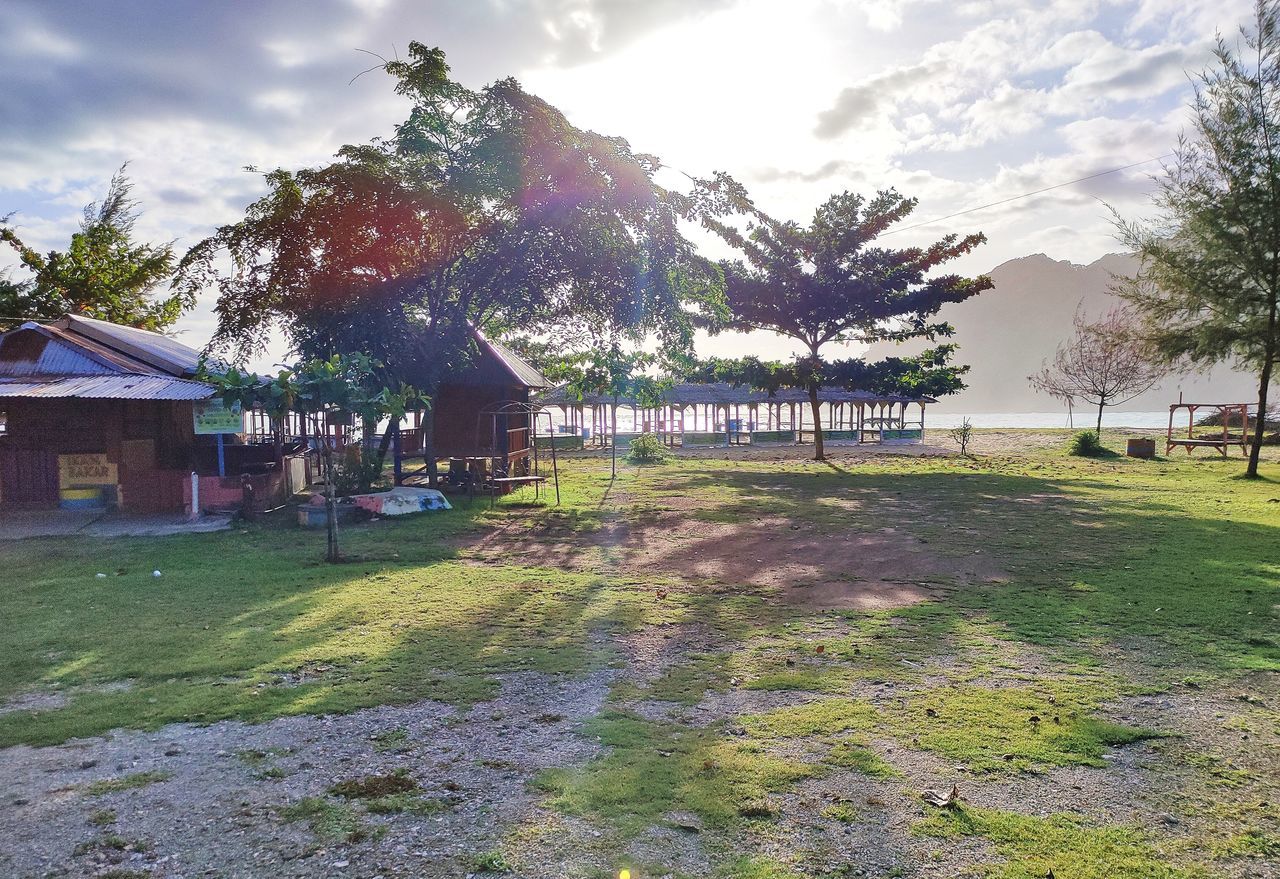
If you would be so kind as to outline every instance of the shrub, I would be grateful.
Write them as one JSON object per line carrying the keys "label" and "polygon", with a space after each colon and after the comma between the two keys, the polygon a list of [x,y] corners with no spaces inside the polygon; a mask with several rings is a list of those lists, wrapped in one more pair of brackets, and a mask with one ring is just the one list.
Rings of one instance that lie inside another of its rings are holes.
{"label": "shrub", "polygon": [[1086,430],[1080,432],[1073,437],[1068,449],[1070,455],[1088,457],[1099,457],[1105,455],[1108,451],[1102,444],[1098,433],[1091,430]]}
{"label": "shrub", "polygon": [[376,455],[365,456],[360,445],[354,443],[346,446],[333,457],[333,475],[335,494],[339,496],[367,493],[382,476],[382,467]]}
{"label": "shrub", "polygon": [[669,454],[668,450],[658,437],[648,432],[633,439],[626,459],[634,463],[645,464],[662,462],[668,458]]}

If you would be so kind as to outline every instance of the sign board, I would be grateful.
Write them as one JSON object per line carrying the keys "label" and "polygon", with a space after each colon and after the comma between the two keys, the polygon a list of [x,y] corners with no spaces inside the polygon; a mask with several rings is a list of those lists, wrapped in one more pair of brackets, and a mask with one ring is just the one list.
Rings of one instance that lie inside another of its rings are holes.
{"label": "sign board", "polygon": [[59,489],[103,485],[115,485],[118,480],[117,466],[109,462],[106,454],[58,454]]}
{"label": "sign board", "polygon": [[238,434],[244,432],[242,411],[238,405],[229,408],[221,399],[215,398],[195,403],[193,407],[194,433],[198,435],[227,434]]}

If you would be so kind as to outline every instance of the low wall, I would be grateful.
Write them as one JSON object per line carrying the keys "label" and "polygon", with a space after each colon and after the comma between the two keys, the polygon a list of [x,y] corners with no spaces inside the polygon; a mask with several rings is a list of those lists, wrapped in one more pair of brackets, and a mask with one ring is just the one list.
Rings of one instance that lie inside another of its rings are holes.
{"label": "low wall", "polygon": [[558,434],[554,436],[540,436],[535,438],[535,446],[540,450],[549,450],[554,445],[555,450],[582,450],[584,446],[583,437],[569,434]]}
{"label": "low wall", "polygon": [[751,433],[751,440],[752,444],[768,444],[772,443],[791,444],[797,442],[797,435],[795,430],[775,430],[773,431],[756,431]]}
{"label": "low wall", "polygon": [[729,443],[727,433],[722,431],[720,432],[686,432],[682,434],[682,444],[686,446],[703,445],[720,445]]}

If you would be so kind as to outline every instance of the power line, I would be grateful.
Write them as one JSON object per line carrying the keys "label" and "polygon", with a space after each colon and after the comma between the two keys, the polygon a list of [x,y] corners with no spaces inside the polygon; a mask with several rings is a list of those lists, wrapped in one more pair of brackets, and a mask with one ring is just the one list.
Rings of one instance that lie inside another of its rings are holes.
{"label": "power line", "polygon": [[1169,158],[1174,154],[1168,153],[1123,166],[1099,172],[1079,178],[970,208],[923,222],[882,233],[881,238],[935,224],[943,221],[1037,195],[1054,190],[1123,171],[1159,160]]}

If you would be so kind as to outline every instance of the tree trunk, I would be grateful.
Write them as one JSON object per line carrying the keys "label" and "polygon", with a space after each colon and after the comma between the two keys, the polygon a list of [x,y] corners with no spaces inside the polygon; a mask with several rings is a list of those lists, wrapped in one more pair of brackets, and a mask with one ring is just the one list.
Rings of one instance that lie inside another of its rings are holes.
{"label": "tree trunk", "polygon": [[1098,410],[1097,428],[1096,432],[1100,442],[1101,440],[1101,436],[1103,412],[1105,406],[1105,402],[1100,402]]}
{"label": "tree trunk", "polygon": [[423,414],[421,425],[423,432],[423,450],[424,462],[427,470],[428,484],[430,488],[438,488],[438,465],[434,442],[434,407],[428,407]]}
{"label": "tree trunk", "polygon": [[617,442],[617,414],[618,398],[615,396],[612,407],[611,414],[611,478],[616,478]]}
{"label": "tree trunk", "polygon": [[321,435],[323,461],[325,465],[326,481],[326,488],[325,495],[327,544],[326,549],[326,561],[335,563],[341,560],[338,538],[338,530],[336,508],[336,490],[334,477],[332,448],[327,433]]}
{"label": "tree trunk", "polygon": [[1249,459],[1246,472],[1246,476],[1250,478],[1257,478],[1261,446],[1264,439],[1269,386],[1273,369],[1272,356],[1268,351],[1260,378],[1259,399],[1259,407],[1254,432],[1254,439],[1249,452]]}
{"label": "tree trunk", "polygon": [[820,404],[818,396],[818,388],[816,384],[811,384],[808,389],[811,408],[813,416],[815,449],[814,461],[824,461],[824,445],[820,414]]}
{"label": "tree trunk", "polygon": [[394,421],[389,421],[388,427],[382,436],[379,443],[376,454],[378,464],[377,469],[379,476],[385,463],[387,453],[391,445],[394,431],[399,423]]}

